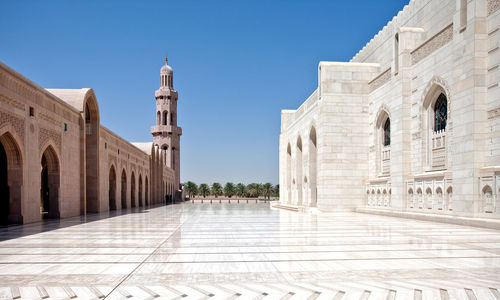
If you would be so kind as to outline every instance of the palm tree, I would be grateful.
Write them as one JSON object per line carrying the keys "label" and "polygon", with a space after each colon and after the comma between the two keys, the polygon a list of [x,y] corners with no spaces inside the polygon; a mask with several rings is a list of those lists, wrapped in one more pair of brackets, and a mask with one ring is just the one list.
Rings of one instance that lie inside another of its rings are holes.
{"label": "palm tree", "polygon": [[260,184],[256,183],[252,183],[248,185],[246,189],[247,191],[247,195],[250,197],[259,197],[259,196],[261,193],[261,188]]}
{"label": "palm tree", "polygon": [[242,197],[245,196],[246,190],[246,188],[244,184],[240,183],[236,185],[236,188],[235,193],[238,197]]}
{"label": "palm tree", "polygon": [[222,186],[218,183],[216,182],[212,184],[212,186],[211,191],[215,198],[216,198],[221,195],[222,195]]}
{"label": "palm tree", "polygon": [[273,185],[270,183],[266,183],[262,185],[262,188],[264,192],[264,196],[268,198],[269,199],[270,199],[271,191],[272,193]]}
{"label": "palm tree", "polygon": [[224,195],[230,198],[235,194],[235,187],[233,183],[229,182],[225,184],[224,191]]}
{"label": "palm tree", "polygon": [[198,192],[198,187],[194,182],[188,181],[188,182],[184,184],[185,189],[186,193],[188,193],[189,198],[191,198],[197,194]]}
{"label": "palm tree", "polygon": [[275,197],[279,197],[280,191],[280,187],[278,183],[274,188],[274,189],[273,193]]}
{"label": "palm tree", "polygon": [[210,193],[210,189],[208,185],[206,184],[200,184],[199,189],[200,194],[205,198]]}

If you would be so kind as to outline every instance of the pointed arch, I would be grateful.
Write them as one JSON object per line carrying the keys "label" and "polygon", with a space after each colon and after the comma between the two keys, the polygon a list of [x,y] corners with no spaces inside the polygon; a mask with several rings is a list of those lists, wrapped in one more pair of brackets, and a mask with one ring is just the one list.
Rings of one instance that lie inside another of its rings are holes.
{"label": "pointed arch", "polygon": [[142,195],[143,191],[142,178],[142,174],[139,174],[138,191],[138,204],[141,208],[143,206],[143,202]]}
{"label": "pointed arch", "polygon": [[310,206],[314,207],[317,206],[317,135],[315,127],[311,126],[309,133],[309,178]]}
{"label": "pointed arch", "polygon": [[131,176],[130,186],[131,196],[131,207],[136,207],[136,187],[136,180],[134,171],[132,171]]}
{"label": "pointed arch", "polygon": [[113,163],[111,166],[109,170],[109,177],[108,194],[109,210],[115,210],[117,209],[116,196],[117,189],[116,188],[116,179],[117,181],[116,174],[116,169]]}
{"label": "pointed arch", "polygon": [[164,110],[166,111],[163,111],[163,121],[162,125],[168,125],[168,111]]}
{"label": "pointed arch", "polygon": [[390,113],[388,108],[384,103],[379,109],[377,113],[375,121],[374,136],[374,140],[376,163],[376,171],[378,175],[388,176],[390,173],[390,169],[391,165],[390,160],[390,156],[391,148],[390,150],[391,140],[391,122]]}
{"label": "pointed arch", "polygon": [[59,218],[60,216],[59,200],[60,178],[60,161],[55,149],[52,144],[48,144],[41,153],[40,157],[41,171],[40,207],[41,218]]}
{"label": "pointed arch", "polygon": [[145,190],[145,204],[146,206],[149,205],[149,185],[148,178],[149,177],[145,176],[145,186],[144,184]]}
{"label": "pointed arch", "polygon": [[99,212],[99,137],[100,117],[98,103],[95,95],[91,89],[85,96],[84,104],[85,138],[85,194],[86,212]]}
{"label": "pointed arch", "polygon": [[123,169],[121,175],[121,207],[122,209],[126,209],[127,207],[127,176],[126,171],[127,170]]}
{"label": "pointed arch", "polygon": [[1,225],[14,224],[23,224],[21,192],[23,183],[23,162],[22,153],[14,133],[11,131],[7,131],[9,126],[0,129],[0,221]]}
{"label": "pointed arch", "polygon": [[303,170],[302,159],[302,140],[300,134],[297,138],[296,147],[296,174],[295,178],[298,180],[296,180],[297,198],[297,205],[302,205],[302,200],[303,196],[302,185]]}
{"label": "pointed arch", "polygon": [[291,204],[292,192],[292,180],[291,161],[291,146],[290,142],[288,142],[286,156],[286,192],[287,194],[286,199],[287,203]]}

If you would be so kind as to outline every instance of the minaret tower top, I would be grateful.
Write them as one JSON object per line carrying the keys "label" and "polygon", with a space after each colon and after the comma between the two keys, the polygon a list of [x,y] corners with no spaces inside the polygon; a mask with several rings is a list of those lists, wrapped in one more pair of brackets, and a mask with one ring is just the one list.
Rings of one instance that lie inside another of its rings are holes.
{"label": "minaret tower top", "polygon": [[165,60],[165,64],[161,69],[161,73],[160,71],[161,77],[161,88],[167,88],[173,90],[173,72],[172,68],[168,65],[168,59],[166,56]]}

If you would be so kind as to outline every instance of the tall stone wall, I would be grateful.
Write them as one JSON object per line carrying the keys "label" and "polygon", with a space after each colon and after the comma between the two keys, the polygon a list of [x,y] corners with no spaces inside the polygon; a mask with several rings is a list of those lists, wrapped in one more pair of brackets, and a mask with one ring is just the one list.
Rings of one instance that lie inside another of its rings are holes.
{"label": "tall stone wall", "polygon": [[[285,111],[282,115],[282,130],[280,138],[280,176],[285,176],[288,162],[285,143],[301,128],[308,126],[308,120],[302,117],[314,112],[317,116],[318,146],[318,196],[317,207],[321,209],[352,209],[366,206],[374,209],[476,217],[500,218],[500,140],[499,135],[500,97],[499,42],[499,5],[497,0],[448,1],[434,0],[413,0],[396,16],[348,63],[319,63],[318,107],[310,110]],[[445,130],[434,127],[435,104],[442,93],[445,97],[447,118]],[[385,145],[383,124],[390,120],[390,145]],[[287,195],[290,184],[281,177],[282,197]],[[298,198],[294,203],[303,205]]]}

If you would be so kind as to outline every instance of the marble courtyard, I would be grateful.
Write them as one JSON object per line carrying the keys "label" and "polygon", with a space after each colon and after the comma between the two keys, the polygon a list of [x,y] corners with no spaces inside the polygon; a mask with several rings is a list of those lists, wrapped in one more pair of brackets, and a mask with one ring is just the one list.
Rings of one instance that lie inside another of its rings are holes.
{"label": "marble courtyard", "polygon": [[0,298],[15,299],[127,299],[150,299],[154,298],[177,299],[450,299],[500,299],[500,232],[494,230],[349,212],[343,213],[316,213],[306,214],[270,208],[268,204],[198,204],[184,203],[170,206],[159,206],[149,209],[137,208],[114,212],[88,215],[86,222],[83,216],[16,226],[0,229]]}

